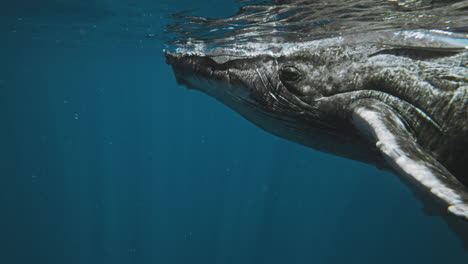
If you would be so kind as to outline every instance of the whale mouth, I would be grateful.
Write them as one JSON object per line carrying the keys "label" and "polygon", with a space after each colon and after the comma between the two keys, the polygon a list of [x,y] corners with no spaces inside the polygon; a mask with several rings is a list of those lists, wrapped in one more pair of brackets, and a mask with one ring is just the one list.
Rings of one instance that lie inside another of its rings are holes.
{"label": "whale mouth", "polygon": [[218,70],[220,64],[219,64],[209,57],[183,54],[165,52],[166,63],[172,66],[176,79],[177,83],[182,85],[186,85],[188,84],[186,80],[188,77],[192,77],[197,76],[202,77],[209,78],[213,80],[227,80],[226,75],[223,71]]}
{"label": "whale mouth", "polygon": [[223,63],[216,62],[211,56],[203,55],[198,55],[183,53],[173,53],[165,52],[166,63],[172,66],[177,83],[191,89],[197,90],[205,93],[229,105],[233,105],[231,101],[236,101],[235,105],[239,103],[258,105],[252,97],[256,80],[244,78],[243,73],[246,69],[245,65],[240,64],[235,61],[226,61]]}

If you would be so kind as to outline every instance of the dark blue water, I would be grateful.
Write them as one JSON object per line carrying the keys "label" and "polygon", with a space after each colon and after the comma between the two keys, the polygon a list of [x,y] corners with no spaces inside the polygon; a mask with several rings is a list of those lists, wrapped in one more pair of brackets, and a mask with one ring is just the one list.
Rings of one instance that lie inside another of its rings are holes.
{"label": "dark blue water", "polygon": [[464,263],[468,256],[460,241],[441,218],[424,215],[421,204],[395,176],[370,166],[325,154],[279,139],[257,128],[212,98],[176,85],[173,76],[162,55],[164,37],[162,33],[168,14],[195,7],[197,14],[220,16],[235,13],[239,4],[229,1],[220,5],[217,1],[192,2],[187,0],[128,1],[28,1],[0,4],[0,118],[2,126],[0,132],[0,263],[104,264],[151,263],[165,264],[208,263],[231,264],[321,263]]}

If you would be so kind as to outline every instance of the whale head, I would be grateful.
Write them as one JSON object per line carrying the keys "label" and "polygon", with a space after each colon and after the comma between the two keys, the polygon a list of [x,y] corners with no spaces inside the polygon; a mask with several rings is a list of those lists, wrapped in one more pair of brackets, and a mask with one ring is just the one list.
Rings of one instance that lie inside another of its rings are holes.
{"label": "whale head", "polygon": [[[322,53],[309,47],[302,49],[296,47],[284,52],[285,44],[282,51],[277,51],[273,48],[263,49],[256,48],[254,52],[249,53],[245,47],[234,49],[218,49],[208,52],[196,52],[190,51],[166,52],[166,62],[172,66],[177,83],[205,93],[231,108],[259,127],[275,135],[319,150],[357,159],[365,152],[348,154],[350,152],[361,152],[355,145],[361,143],[357,135],[352,132],[351,125],[344,113],[347,103],[337,98],[331,100],[333,92],[339,90],[343,83],[347,83],[347,90],[354,80],[349,80],[346,73],[350,68],[341,63],[345,61],[349,62],[341,49],[328,49]],[[337,68],[342,69],[339,78],[335,78]]]}
{"label": "whale head", "polygon": [[179,52],[171,53],[166,53],[166,62],[172,66],[177,82],[189,88],[204,92],[230,107],[251,121],[263,128],[269,130],[268,123],[276,128],[296,124],[305,124],[316,129],[328,130],[332,132],[334,124],[328,115],[334,111],[328,111],[321,102],[333,83],[329,75],[323,73],[328,64],[320,57],[313,53],[307,52],[296,52],[292,54],[276,56],[268,53],[260,53],[253,55],[234,56],[232,52],[218,51],[211,53],[199,54]]}

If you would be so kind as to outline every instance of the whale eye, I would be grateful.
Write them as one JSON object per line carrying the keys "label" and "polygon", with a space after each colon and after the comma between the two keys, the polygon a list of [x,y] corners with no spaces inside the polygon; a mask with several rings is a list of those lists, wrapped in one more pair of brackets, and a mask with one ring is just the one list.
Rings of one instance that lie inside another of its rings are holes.
{"label": "whale eye", "polygon": [[281,81],[285,82],[289,82],[289,83],[298,81],[301,77],[301,72],[296,67],[292,66],[285,66],[280,70],[280,74],[279,74]]}

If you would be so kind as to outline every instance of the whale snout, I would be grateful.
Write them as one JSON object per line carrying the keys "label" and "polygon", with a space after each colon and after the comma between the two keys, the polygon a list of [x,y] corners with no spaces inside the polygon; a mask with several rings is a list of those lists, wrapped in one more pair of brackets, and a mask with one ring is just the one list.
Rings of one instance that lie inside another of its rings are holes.
{"label": "whale snout", "polygon": [[219,81],[228,83],[227,71],[219,64],[211,58],[207,56],[189,54],[179,53],[174,53],[166,52],[165,55],[167,64],[171,65],[178,84],[187,86],[188,88],[192,88],[193,85],[190,85],[194,79],[202,79],[215,81]]}
{"label": "whale snout", "polygon": [[220,65],[212,59],[206,56],[192,55],[166,52],[165,55],[166,59],[166,63],[173,67],[182,68],[196,72],[204,72],[208,69],[213,70]]}

